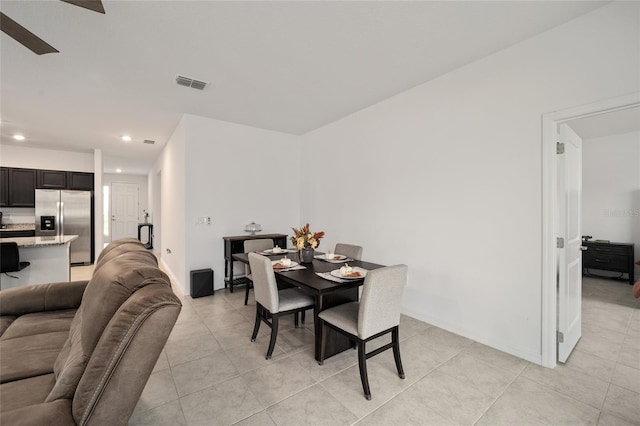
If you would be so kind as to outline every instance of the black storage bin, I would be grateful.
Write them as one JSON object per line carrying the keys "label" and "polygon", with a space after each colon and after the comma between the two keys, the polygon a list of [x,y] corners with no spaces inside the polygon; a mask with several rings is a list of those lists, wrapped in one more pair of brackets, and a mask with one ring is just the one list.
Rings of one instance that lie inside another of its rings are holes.
{"label": "black storage bin", "polygon": [[205,296],[213,295],[213,270],[208,268],[209,269],[194,270],[190,272],[191,277],[190,281],[191,287],[191,298],[197,298]]}

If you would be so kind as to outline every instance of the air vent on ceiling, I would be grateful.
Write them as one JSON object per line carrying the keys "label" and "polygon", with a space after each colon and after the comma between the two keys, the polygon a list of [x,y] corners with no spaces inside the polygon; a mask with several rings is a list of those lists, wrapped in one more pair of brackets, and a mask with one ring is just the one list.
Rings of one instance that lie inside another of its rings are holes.
{"label": "air vent on ceiling", "polygon": [[153,140],[144,140],[143,143],[148,144],[155,144],[155,141]]}
{"label": "air vent on ceiling", "polygon": [[177,75],[176,78],[176,83],[181,86],[190,87],[195,89],[202,90],[205,88],[208,83],[190,78],[185,76]]}

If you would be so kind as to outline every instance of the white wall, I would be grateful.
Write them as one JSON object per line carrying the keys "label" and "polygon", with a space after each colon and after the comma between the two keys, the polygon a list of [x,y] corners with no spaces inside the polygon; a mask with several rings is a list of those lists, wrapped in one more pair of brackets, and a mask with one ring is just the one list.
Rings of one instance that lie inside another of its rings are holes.
{"label": "white wall", "polygon": [[102,225],[104,221],[104,217],[103,202],[104,198],[103,187],[103,173],[104,169],[103,164],[103,154],[101,149],[95,149],[94,152],[94,229],[94,261],[97,259],[104,247],[105,240],[102,230]]}
{"label": "white wall", "polygon": [[[223,236],[246,235],[244,228],[247,223],[254,221],[262,225],[263,233],[288,233],[291,226],[297,226],[299,221],[300,199],[300,149],[299,137],[195,116],[185,116],[187,140],[186,151],[186,215],[185,220],[186,248],[185,293],[190,293],[189,271],[211,267],[214,271],[214,284],[216,289],[224,287],[224,249]],[[212,217],[212,225],[195,224],[197,217]],[[234,272],[244,274],[244,269],[241,264],[236,264]]]}
{"label": "white wall", "polygon": [[2,145],[0,148],[0,166],[8,167],[41,169],[74,171],[83,172],[94,172],[94,153],[85,153],[17,146],[15,145]]}
{"label": "white wall", "polygon": [[[216,289],[224,288],[224,236],[245,235],[244,226],[253,220],[263,225],[263,233],[288,233],[291,226],[299,226],[300,192],[300,149],[299,137],[185,114],[148,178],[152,187],[160,187],[162,219],[162,246],[161,257],[177,284],[184,289],[185,294],[190,294],[190,271],[207,268],[214,269],[214,284]],[[211,225],[197,224],[197,218],[212,217]],[[155,189],[150,189],[151,205],[156,205],[158,196]],[[242,264],[236,264],[235,275],[245,273]],[[158,172],[162,182],[157,182]]]}
{"label": "white wall", "polygon": [[162,198],[161,187],[162,187],[161,180],[161,170],[157,169],[153,169],[147,176],[148,186],[148,202],[150,218],[149,218],[150,222],[154,224],[154,246],[153,250],[156,254],[160,254],[162,243],[162,215],[161,202]]}
{"label": "white wall", "polygon": [[[185,280],[185,264],[186,250],[185,241],[186,171],[185,159],[186,155],[185,118],[183,117],[173,133],[155,165],[151,169],[149,174],[152,178],[160,176],[162,182],[156,182],[157,186],[161,187],[160,208],[162,212],[162,220],[159,229],[161,235],[160,252],[160,259],[177,285],[184,286]],[[158,200],[154,199],[151,204],[157,206]],[[158,231],[154,225],[154,232]]]}
{"label": "white wall", "polygon": [[[125,183],[138,184],[139,188],[139,197],[138,216],[139,222],[144,222],[144,210],[148,210],[149,197],[148,192],[148,176],[142,175],[114,174],[109,174],[105,173],[103,176],[103,186],[108,186],[111,188],[112,183]],[[111,208],[107,217],[111,218]],[[112,197],[112,191],[110,190],[109,197]],[[106,241],[110,241],[110,234],[109,237]],[[100,230],[102,233],[102,228]]]}
{"label": "white wall", "polygon": [[[638,3],[614,3],[552,30],[452,72],[303,136],[302,157],[320,165],[316,173],[305,175],[305,190],[302,194],[301,222],[310,221],[314,230],[325,230],[328,247],[339,241],[364,245],[364,258],[381,264],[408,263],[410,274],[403,307],[404,313],[540,364],[541,360],[541,250],[542,192],[541,117],[544,113],[639,91],[640,32]],[[325,177],[332,176],[336,185],[326,185]]]}
{"label": "white wall", "polygon": [[[583,179],[582,222],[583,234],[592,235],[594,239],[603,239],[617,242],[634,243],[636,259],[640,258],[640,132],[629,133],[583,140]],[[636,276],[640,276],[640,267],[636,266]]]}

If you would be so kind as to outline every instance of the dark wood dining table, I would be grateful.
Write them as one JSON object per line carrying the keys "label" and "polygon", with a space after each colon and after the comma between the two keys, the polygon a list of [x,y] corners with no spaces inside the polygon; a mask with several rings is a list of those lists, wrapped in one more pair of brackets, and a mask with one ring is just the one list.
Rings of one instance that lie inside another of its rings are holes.
{"label": "dark wood dining table", "polygon": [[[333,263],[314,258],[312,263],[302,263],[305,269],[282,271],[275,271],[276,280],[279,286],[285,287],[296,286],[315,298],[314,318],[315,344],[315,359],[320,360],[320,349],[322,338],[322,331],[317,317],[320,311],[335,306],[345,303],[358,300],[358,289],[363,283],[365,279],[352,280],[342,283],[331,281],[316,275],[316,272],[329,272],[339,268],[345,263]],[[352,347],[351,343],[347,337],[326,327],[327,336],[325,350],[325,359]],[[383,267],[383,265],[356,260],[346,262],[351,266],[356,266],[367,270],[371,270]],[[243,253],[233,254],[234,259],[248,264],[248,253]],[[300,263],[298,252],[286,253],[287,257],[296,262]],[[283,254],[268,256],[274,260],[282,258]],[[316,256],[324,253],[316,251]]]}

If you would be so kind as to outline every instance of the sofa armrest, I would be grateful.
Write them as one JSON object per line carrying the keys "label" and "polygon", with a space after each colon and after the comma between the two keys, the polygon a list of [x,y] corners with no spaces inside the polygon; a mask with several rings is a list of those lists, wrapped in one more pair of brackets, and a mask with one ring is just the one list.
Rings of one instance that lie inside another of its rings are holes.
{"label": "sofa armrest", "polygon": [[78,281],[43,284],[39,284],[8,289],[0,291],[0,315],[5,316],[18,316],[30,313],[55,310],[73,309],[77,309],[80,305],[88,280]]}

